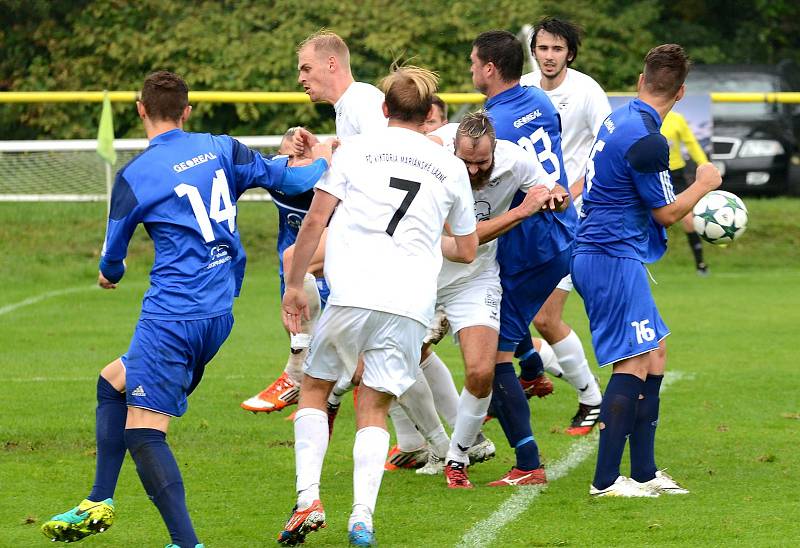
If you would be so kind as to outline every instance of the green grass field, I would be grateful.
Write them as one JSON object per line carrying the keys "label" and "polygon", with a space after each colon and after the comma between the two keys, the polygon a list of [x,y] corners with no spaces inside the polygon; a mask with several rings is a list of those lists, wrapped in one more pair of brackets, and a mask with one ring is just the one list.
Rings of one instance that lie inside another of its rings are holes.
{"label": "green grass field", "polygon": [[[645,500],[589,499],[588,490],[595,460],[595,441],[570,438],[562,433],[577,404],[574,391],[557,379],[555,395],[532,402],[534,431],[553,480],[546,490],[489,488],[482,485],[503,475],[514,461],[495,420],[485,430],[498,446],[498,458],[470,469],[476,490],[447,491],[443,480],[402,472],[386,473],[374,521],[380,546],[797,546],[800,542],[800,463],[800,372],[796,339],[800,318],[800,200],[749,200],[750,228],[741,241],[728,248],[706,248],[711,277],[696,277],[684,236],[673,229],[670,253],[652,269],[656,299],[670,328],[668,370],[675,373],[663,394],[657,453],[658,464],[693,491],[691,495]],[[91,489],[94,465],[94,387],[99,369],[125,351],[136,321],[152,255],[144,231],[137,232],[128,261],[129,272],[116,292],[95,289],[97,257],[104,231],[103,204],[6,204],[0,207],[0,546],[45,546],[39,527],[44,520],[77,504]],[[243,293],[236,305],[234,333],[210,366],[183,419],[173,422],[169,439],[184,474],[190,510],[200,537],[208,547],[272,546],[294,502],[293,428],[284,414],[254,415],[241,410],[238,403],[261,389],[282,371],[288,344],[278,317],[279,298],[274,248],[275,210],[269,203],[241,203],[239,224],[250,258]],[[353,407],[345,401],[323,472],[322,495],[328,516],[328,528],[307,538],[308,547],[344,545],[352,490]],[[85,547],[161,547],[170,540],[155,507],[147,499],[129,458],[124,465],[116,495],[117,519],[110,531],[83,541]],[[579,297],[571,297],[565,317],[589,345],[588,330]],[[461,384],[463,376],[458,350],[447,341],[437,349]],[[599,372],[604,385],[611,371]]]}

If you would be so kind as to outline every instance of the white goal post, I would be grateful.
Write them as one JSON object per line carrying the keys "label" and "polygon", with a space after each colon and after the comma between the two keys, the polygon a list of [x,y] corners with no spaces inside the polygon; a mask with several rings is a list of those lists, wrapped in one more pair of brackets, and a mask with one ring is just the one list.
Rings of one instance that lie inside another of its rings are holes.
{"label": "white goal post", "polygon": [[[106,163],[97,155],[97,141],[93,139],[80,140],[48,140],[0,141],[0,202],[100,202],[108,200],[106,177]],[[114,173],[149,145],[147,139],[114,139],[114,148],[117,153],[117,162],[113,169]],[[240,142],[263,153],[275,153],[283,136],[256,136],[236,137]],[[246,191],[240,200],[270,200],[269,194],[261,189]]]}

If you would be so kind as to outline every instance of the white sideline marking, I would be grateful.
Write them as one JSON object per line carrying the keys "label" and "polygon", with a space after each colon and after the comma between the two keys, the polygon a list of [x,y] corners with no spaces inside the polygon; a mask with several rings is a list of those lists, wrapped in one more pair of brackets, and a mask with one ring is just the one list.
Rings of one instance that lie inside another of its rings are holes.
{"label": "white sideline marking", "polygon": [[83,286],[64,289],[47,292],[21,301],[0,307],[0,316],[7,314],[23,307],[35,304],[47,299],[68,294],[100,288],[94,285],[92,286]]}
{"label": "white sideline marking", "polygon": [[[36,376],[34,377],[17,377],[0,379],[3,382],[16,382],[20,383],[27,382],[48,382],[46,383],[55,382],[85,382],[97,380],[97,377],[52,377]],[[247,378],[245,375],[226,375],[223,380],[238,380]],[[256,374],[251,377],[255,378]]]}
{"label": "white sideline marking", "polygon": [[[539,494],[548,487],[549,483],[541,486],[525,486],[517,487],[515,493],[502,503],[499,508],[488,517],[474,525],[455,546],[458,548],[484,547],[492,543],[500,530],[507,524],[513,521],[528,508]],[[595,451],[598,435],[596,429],[592,435],[581,438],[569,445],[567,455],[547,467],[548,482],[552,482],[565,476],[580,464]],[[662,386],[662,391],[675,382],[685,379],[691,380],[695,375],[680,372],[667,370]]]}

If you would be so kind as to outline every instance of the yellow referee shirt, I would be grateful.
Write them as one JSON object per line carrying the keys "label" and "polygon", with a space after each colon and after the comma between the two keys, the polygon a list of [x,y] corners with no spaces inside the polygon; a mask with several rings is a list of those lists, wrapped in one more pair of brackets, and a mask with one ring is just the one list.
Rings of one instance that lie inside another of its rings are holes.
{"label": "yellow referee shirt", "polygon": [[685,167],[686,163],[682,154],[681,145],[684,145],[693,161],[698,165],[708,162],[708,158],[695,137],[688,125],[685,118],[680,114],[674,111],[670,111],[666,116],[662,123],[661,132],[668,140],[669,148],[669,169],[672,171]]}

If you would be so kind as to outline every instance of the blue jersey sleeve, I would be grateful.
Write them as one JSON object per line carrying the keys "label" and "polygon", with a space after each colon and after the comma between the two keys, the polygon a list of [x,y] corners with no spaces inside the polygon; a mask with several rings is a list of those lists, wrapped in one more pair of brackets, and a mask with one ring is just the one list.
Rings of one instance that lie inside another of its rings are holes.
{"label": "blue jersey sleeve", "polygon": [[121,171],[117,176],[112,192],[110,210],[105,241],[100,262],[100,270],[107,279],[113,283],[119,282],[124,273],[123,260],[126,256],[129,243],[134,232],[141,219],[139,203],[130,185]]}
{"label": "blue jersey sleeve", "polygon": [[637,191],[645,205],[651,209],[662,207],[675,201],[675,197],[669,172],[669,150],[667,140],[659,133],[652,133],[640,139],[629,148],[625,158],[631,166],[631,175]]}
{"label": "blue jersey sleeve", "polygon": [[325,159],[321,158],[316,160],[310,165],[295,167],[286,167],[279,189],[285,194],[291,196],[301,194],[313,188],[316,183],[328,169],[328,164]]}

